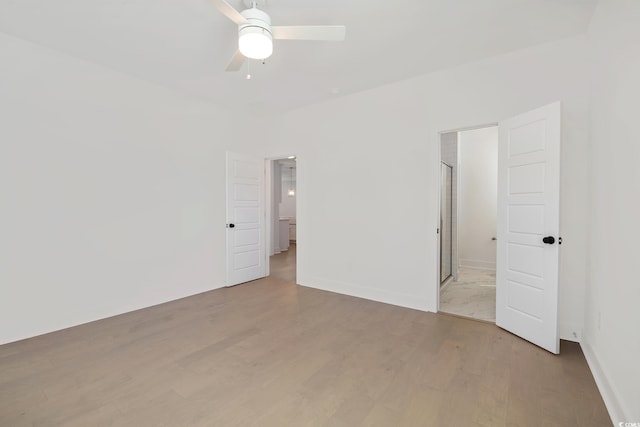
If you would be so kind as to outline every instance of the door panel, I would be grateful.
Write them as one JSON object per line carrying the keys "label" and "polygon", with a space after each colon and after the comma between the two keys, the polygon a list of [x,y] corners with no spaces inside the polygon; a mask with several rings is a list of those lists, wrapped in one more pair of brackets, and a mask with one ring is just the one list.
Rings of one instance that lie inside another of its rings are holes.
{"label": "door panel", "polygon": [[266,276],[265,235],[264,167],[264,161],[260,158],[227,152],[227,286],[243,283]]}
{"label": "door panel", "polygon": [[[497,251],[496,324],[501,327],[554,353],[559,353],[559,341],[557,327],[558,283],[559,185],[560,125],[560,103],[555,103],[501,122],[499,126],[498,222],[498,246]],[[541,240],[546,236],[555,236],[556,244],[546,244]]]}
{"label": "door panel", "polygon": [[544,223],[544,207],[539,205],[515,205],[508,207],[508,215],[509,231],[515,233],[539,235],[543,233]]}
{"label": "door panel", "polygon": [[509,195],[522,195],[538,193],[539,194],[544,192],[544,186],[545,164],[528,164],[524,165],[512,166],[508,170]]}

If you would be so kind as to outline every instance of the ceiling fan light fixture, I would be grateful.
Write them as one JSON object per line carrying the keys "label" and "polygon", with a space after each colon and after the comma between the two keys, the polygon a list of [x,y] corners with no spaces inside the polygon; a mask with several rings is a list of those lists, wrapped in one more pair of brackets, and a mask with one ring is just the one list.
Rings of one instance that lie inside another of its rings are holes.
{"label": "ceiling fan light fixture", "polygon": [[238,44],[239,50],[246,58],[263,60],[271,56],[273,49],[271,26],[271,20],[268,14],[254,7],[243,11],[239,13],[246,19],[247,23],[239,25],[239,40]]}
{"label": "ceiling fan light fixture", "polygon": [[267,13],[257,8],[264,6],[268,0],[243,0],[248,9],[239,11],[226,0],[211,0],[221,13],[238,26],[238,49],[227,66],[226,71],[239,71],[247,58],[253,59],[264,60],[273,54],[273,39],[280,40],[342,41],[345,37],[346,28],[342,25],[305,25],[271,26],[271,19]]}
{"label": "ceiling fan light fixture", "polygon": [[263,28],[255,26],[247,26],[239,30],[239,50],[245,57],[253,59],[265,59],[271,56],[273,50],[273,46],[271,33]]}

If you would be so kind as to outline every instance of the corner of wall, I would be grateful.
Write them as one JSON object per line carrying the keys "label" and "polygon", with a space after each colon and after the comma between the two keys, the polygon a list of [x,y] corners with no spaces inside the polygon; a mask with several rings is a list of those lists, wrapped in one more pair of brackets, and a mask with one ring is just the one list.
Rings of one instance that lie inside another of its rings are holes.
{"label": "corner of wall", "polygon": [[583,353],[602,397],[611,419],[616,426],[620,423],[631,421],[631,418],[621,405],[621,400],[612,383],[608,380],[609,376],[601,363],[589,341],[585,339],[580,344]]}

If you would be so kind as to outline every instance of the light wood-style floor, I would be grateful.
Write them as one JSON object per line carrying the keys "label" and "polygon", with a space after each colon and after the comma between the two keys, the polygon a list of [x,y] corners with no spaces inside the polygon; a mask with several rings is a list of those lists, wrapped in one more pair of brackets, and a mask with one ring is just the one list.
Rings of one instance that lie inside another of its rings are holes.
{"label": "light wood-style floor", "polygon": [[608,426],[612,425],[579,346],[563,342],[561,356],[554,356],[490,324],[407,309],[298,286],[292,282],[294,250],[274,258],[271,277],[234,287],[218,290],[0,347],[0,426],[232,426],[237,425],[280,426]]}

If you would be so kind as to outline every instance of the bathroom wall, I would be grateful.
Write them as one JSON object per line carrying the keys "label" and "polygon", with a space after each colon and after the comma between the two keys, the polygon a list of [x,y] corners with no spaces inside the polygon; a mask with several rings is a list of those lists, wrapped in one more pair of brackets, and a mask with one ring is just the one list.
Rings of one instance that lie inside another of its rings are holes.
{"label": "bathroom wall", "polygon": [[462,267],[482,268],[495,270],[496,264],[496,242],[491,239],[496,236],[497,190],[497,163],[498,131],[497,126],[460,132],[458,136],[459,150],[459,198],[458,202],[459,214],[459,262]]}

